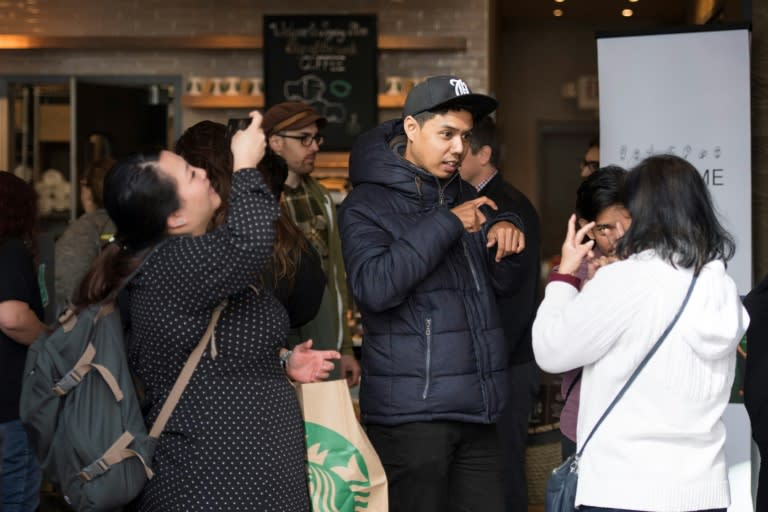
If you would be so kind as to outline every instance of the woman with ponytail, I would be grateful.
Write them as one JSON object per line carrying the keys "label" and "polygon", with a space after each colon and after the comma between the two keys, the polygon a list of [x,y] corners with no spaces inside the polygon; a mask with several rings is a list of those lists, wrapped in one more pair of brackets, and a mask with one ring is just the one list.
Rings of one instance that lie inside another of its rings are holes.
{"label": "woman with ponytail", "polygon": [[288,315],[273,295],[255,285],[272,255],[278,208],[257,167],[266,149],[260,114],[253,112],[251,126],[233,135],[231,145],[234,172],[225,223],[209,230],[222,201],[203,168],[196,167],[175,153],[163,151],[158,155],[141,155],[119,162],[107,175],[104,185],[105,206],[117,229],[115,239],[99,257],[81,285],[79,301],[86,304],[105,299],[146,258],[142,266],[126,288],[129,329],[127,347],[130,370],[141,380],[145,390],[143,408],[147,424],[152,425],[188,356],[204,332],[213,309],[228,299],[214,332],[217,353],[208,352],[203,357],[160,438],[153,462],[154,478],[150,480],[134,506],[137,511],[225,511],[238,510],[309,511],[303,423],[296,394],[285,375],[298,382],[312,382],[326,377],[338,352],[312,350],[309,342],[288,351],[283,348],[288,328]]}

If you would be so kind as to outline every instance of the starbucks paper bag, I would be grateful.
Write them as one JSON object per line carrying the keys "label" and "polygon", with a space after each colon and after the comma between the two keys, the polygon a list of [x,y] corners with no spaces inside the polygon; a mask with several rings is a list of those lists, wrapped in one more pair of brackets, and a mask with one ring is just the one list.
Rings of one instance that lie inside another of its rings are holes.
{"label": "starbucks paper bag", "polygon": [[384,470],[376,453],[354,414],[351,397],[345,379],[298,385],[297,392],[305,423],[310,492],[314,512],[388,512],[387,482]]}

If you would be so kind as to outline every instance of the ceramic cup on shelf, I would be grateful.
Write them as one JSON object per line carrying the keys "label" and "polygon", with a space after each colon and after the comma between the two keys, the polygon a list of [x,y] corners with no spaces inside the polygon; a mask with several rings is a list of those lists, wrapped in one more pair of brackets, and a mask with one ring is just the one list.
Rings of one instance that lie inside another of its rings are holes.
{"label": "ceramic cup on shelf", "polygon": [[387,76],[385,80],[385,94],[390,95],[401,95],[406,93],[405,79],[401,76]]}
{"label": "ceramic cup on shelf", "polygon": [[241,78],[236,76],[229,76],[224,78],[222,82],[222,90],[223,94],[231,96],[241,94]]}
{"label": "ceramic cup on shelf", "polygon": [[186,94],[191,95],[198,96],[204,94],[204,89],[205,79],[200,76],[191,76],[187,78],[186,90]]}
{"label": "ceramic cup on shelf", "polygon": [[223,86],[224,82],[222,78],[218,77],[214,77],[210,79],[211,81],[210,94],[215,96],[219,96],[224,93]]}
{"label": "ceramic cup on shelf", "polygon": [[257,96],[263,95],[264,91],[263,90],[263,81],[262,77],[252,77],[248,79],[248,92],[250,95]]}

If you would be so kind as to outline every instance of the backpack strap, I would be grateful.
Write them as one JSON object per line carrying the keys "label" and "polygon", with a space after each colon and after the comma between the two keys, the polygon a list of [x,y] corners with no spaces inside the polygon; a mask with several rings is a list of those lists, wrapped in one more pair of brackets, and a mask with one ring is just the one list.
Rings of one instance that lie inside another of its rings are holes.
{"label": "backpack strap", "polygon": [[83,481],[89,481],[105,473],[114,465],[130,457],[137,457],[143,465],[148,479],[153,478],[154,474],[139,453],[127,447],[134,441],[134,436],[128,432],[124,432],[102,456],[98,459],[82,469],[78,475]]}
{"label": "backpack strap", "polygon": [[227,306],[228,302],[226,298],[222,303],[217,306],[213,311],[207,328],[197,345],[190,355],[161,409],[149,434],[153,438],[159,438],[165,426],[182,395],[202,357],[207,346],[213,337],[215,327],[222,311]]}
{"label": "backpack strap", "polygon": [[[61,398],[78,385],[84,376],[92,369],[96,369],[101,375],[113,394],[118,403],[122,400],[123,394],[114,376],[106,367],[92,363],[96,353],[93,344],[89,343],[81,356],[72,369],[67,372],[53,387],[53,392]],[[154,252],[166,242],[166,238],[152,247],[136,268],[120,283],[118,287],[114,290],[102,301],[99,309],[93,319],[94,325],[103,318],[107,316],[116,309],[116,297],[138,273]],[[65,332],[71,332],[78,320],[77,309],[71,306],[60,315],[58,322]]]}
{"label": "backpack strap", "polygon": [[93,359],[96,353],[95,348],[92,343],[89,343],[80,358],[72,369],[63,376],[53,387],[53,391],[57,396],[62,397],[78,385],[81,381],[83,377],[93,369],[97,370],[111,391],[114,396],[116,401],[119,402],[123,399],[123,393],[116,379],[109,369],[102,365],[93,363]]}
{"label": "backpack strap", "polygon": [[[207,329],[193,351],[190,355],[166,400],[148,436],[157,439],[162,432],[201,359],[206,348],[213,337],[214,330],[222,311],[227,306],[228,302],[226,299],[213,310]],[[131,457],[137,457],[144,467],[148,479],[153,478],[154,474],[141,455],[128,447],[134,441],[134,436],[129,432],[124,432],[103,455],[82,469],[78,475],[82,480],[89,481],[107,472],[113,466]]]}

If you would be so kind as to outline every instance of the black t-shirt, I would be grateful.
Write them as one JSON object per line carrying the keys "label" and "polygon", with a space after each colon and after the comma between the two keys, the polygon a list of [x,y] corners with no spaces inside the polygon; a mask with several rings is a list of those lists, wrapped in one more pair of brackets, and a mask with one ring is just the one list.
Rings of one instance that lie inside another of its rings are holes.
{"label": "black t-shirt", "polygon": [[[39,318],[43,318],[43,309],[32,256],[20,240],[8,240],[0,243],[0,302],[12,300],[26,302]],[[27,351],[27,347],[14,341],[0,331],[0,391],[0,423],[14,420],[19,418],[19,402],[23,373]]]}

